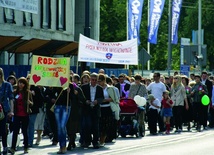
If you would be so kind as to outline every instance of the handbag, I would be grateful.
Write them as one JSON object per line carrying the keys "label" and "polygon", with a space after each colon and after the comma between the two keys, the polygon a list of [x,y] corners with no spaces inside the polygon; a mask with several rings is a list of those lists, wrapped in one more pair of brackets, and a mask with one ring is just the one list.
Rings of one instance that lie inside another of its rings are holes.
{"label": "handbag", "polygon": [[31,97],[29,92],[28,94],[27,107],[27,113],[30,114],[32,113],[32,111],[30,107],[31,105],[32,107],[33,103],[30,103],[28,102],[30,98],[32,102],[33,101],[32,96]]}
{"label": "handbag", "polygon": [[4,113],[2,105],[0,103],[0,121],[4,119],[5,116]]}
{"label": "handbag", "polygon": [[[4,119],[5,117],[3,107],[1,103],[0,104],[0,121]],[[4,86],[4,91],[2,99],[1,97],[1,102],[3,102],[4,94],[5,96],[5,91],[6,83]]]}

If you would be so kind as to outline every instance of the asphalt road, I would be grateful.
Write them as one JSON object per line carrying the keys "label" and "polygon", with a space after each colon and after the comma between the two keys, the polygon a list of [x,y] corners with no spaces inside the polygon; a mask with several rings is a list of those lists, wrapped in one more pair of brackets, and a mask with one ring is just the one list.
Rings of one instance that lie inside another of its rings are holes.
{"label": "asphalt road", "polygon": [[[197,132],[194,130],[190,132],[185,131],[179,134],[172,132],[170,135],[160,134],[156,136],[152,136],[148,134],[148,130],[146,133],[146,136],[142,138],[141,137],[137,138],[136,137],[128,136],[125,138],[119,137],[115,143],[108,143],[102,148],[95,150],[91,145],[89,148],[85,149],[78,147],[74,150],[66,152],[68,154],[72,154],[76,155],[80,154],[95,155],[138,155],[172,155],[214,155],[214,129],[210,129],[202,132]],[[52,146],[49,138],[43,138],[39,146],[35,146],[29,150],[29,155],[55,155],[58,150],[60,146]],[[17,155],[23,155],[22,140],[20,146],[16,152]],[[78,141],[76,141],[76,142],[78,146]]]}

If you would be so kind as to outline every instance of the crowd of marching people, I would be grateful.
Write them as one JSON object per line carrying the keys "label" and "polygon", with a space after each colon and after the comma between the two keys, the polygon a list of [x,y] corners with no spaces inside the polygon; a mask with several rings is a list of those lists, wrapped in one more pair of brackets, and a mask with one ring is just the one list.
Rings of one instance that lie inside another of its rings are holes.
{"label": "crowd of marching people", "polygon": [[[110,76],[106,75],[104,69],[100,69],[98,73],[92,73],[85,71],[80,75],[71,72],[69,87],[65,89],[58,87],[49,87],[29,85],[30,74],[25,77],[16,78],[16,74],[13,73],[5,80],[3,68],[0,68],[0,108],[5,116],[0,118],[0,135],[2,142],[2,153],[6,155],[7,153],[14,154],[17,149],[17,140],[21,129],[23,136],[23,145],[24,153],[28,153],[30,147],[34,147],[34,145],[40,145],[43,136],[49,136],[52,141],[52,145],[59,145],[59,150],[56,154],[64,154],[68,151],[77,148],[76,140],[77,132],[81,135],[79,141],[80,147],[86,148],[92,145],[95,150],[105,146],[105,143],[115,141],[118,136],[117,132],[120,119],[120,100],[124,98],[134,99],[136,95],[146,98],[147,102],[145,106],[145,116],[140,117],[139,124],[143,124],[145,121],[148,122],[148,128],[151,135],[157,135],[158,133],[167,134],[171,132],[181,133],[185,127],[189,132],[193,129],[199,131],[214,127],[214,102],[213,77],[204,72],[200,75],[196,75],[192,74],[188,77],[175,72],[173,76],[168,77],[155,72],[152,78],[144,78],[140,75],[136,75],[132,77],[122,74],[117,77],[113,75]],[[11,146],[8,149],[7,136],[9,133],[13,133]],[[203,104],[201,100],[205,94],[209,97],[209,104]],[[33,140],[36,132],[36,141]]]}

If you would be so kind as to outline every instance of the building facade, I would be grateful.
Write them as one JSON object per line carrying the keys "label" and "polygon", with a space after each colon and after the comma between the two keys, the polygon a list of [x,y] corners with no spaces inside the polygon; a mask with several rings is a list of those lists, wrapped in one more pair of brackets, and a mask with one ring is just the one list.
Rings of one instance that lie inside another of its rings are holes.
{"label": "building facade", "polygon": [[[37,13],[32,13],[25,11],[0,6],[0,36],[5,39],[13,39],[10,37],[20,37],[21,39],[8,46],[14,46],[15,49],[16,44],[20,44],[26,40],[37,39],[44,40],[66,41],[71,42],[78,42],[80,33],[84,34],[85,22],[85,5],[87,0],[30,0],[32,1],[23,0],[23,2],[30,3],[34,3],[38,4]],[[0,64],[3,65],[7,64],[14,65],[27,65],[31,63],[31,55],[25,53],[26,51],[22,54],[18,54],[12,51],[8,52],[6,47],[1,49],[0,54]],[[100,1],[98,0],[89,0],[89,5],[90,37],[96,40],[99,40],[99,35]],[[71,61],[71,65],[75,65],[77,60],[75,55]],[[0,42],[1,45],[1,39]]]}

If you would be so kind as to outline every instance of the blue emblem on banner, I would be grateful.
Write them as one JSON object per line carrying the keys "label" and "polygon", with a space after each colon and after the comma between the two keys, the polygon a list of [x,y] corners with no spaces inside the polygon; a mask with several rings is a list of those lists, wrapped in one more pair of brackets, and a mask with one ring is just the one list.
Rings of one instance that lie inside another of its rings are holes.
{"label": "blue emblem on banner", "polygon": [[113,55],[112,53],[106,53],[106,57],[107,59],[111,59]]}

